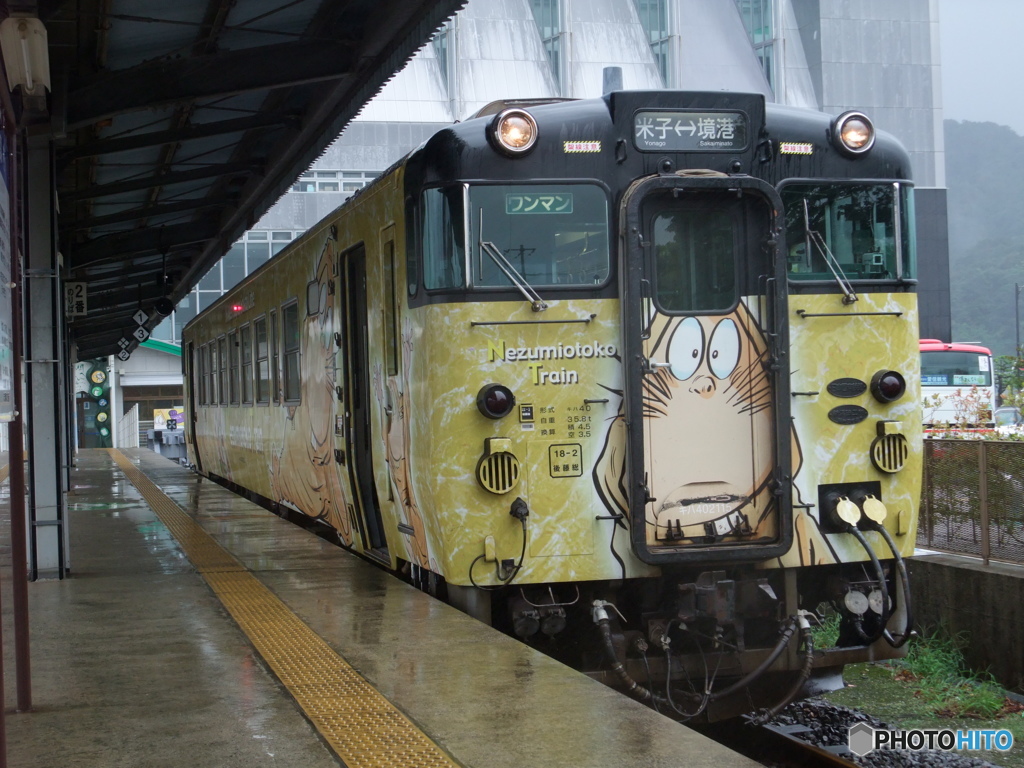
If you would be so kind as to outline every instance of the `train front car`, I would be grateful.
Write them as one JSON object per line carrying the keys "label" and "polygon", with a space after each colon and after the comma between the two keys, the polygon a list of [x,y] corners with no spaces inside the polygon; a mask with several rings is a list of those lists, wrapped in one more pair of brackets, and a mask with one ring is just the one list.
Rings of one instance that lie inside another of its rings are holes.
{"label": "train front car", "polygon": [[[895,558],[913,552],[921,458],[912,214],[907,154],[857,114],[836,123],[823,115],[766,107],[762,96],[726,93],[618,92],[597,100],[504,105],[440,132],[409,158],[405,169],[408,307],[402,323],[406,381],[395,387],[403,420],[399,493],[425,531],[415,567],[443,576],[450,601],[597,677],[683,717],[719,718],[775,703],[827,681],[844,663],[895,654],[907,631],[906,586]],[[841,621],[837,647],[811,650],[810,626],[826,605]]]}

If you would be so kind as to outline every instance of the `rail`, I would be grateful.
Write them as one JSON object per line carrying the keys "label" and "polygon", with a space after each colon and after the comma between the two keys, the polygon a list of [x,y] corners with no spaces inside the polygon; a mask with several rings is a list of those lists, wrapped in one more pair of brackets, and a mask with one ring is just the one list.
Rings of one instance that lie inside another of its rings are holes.
{"label": "rail", "polygon": [[919,547],[953,553],[980,556],[987,565],[991,558],[1024,564],[1024,442],[952,439],[926,439],[925,444],[925,465],[917,543]]}

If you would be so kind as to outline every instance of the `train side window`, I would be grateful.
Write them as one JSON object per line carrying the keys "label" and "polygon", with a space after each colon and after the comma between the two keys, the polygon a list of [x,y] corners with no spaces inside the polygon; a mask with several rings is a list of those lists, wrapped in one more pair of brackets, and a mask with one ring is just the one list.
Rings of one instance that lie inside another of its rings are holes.
{"label": "train side window", "polygon": [[227,339],[223,335],[218,338],[219,362],[219,376],[217,382],[218,400],[221,405],[228,405],[228,368]]}
{"label": "train side window", "polygon": [[407,227],[406,234],[406,272],[407,288],[409,296],[415,296],[419,288],[419,271],[418,266],[419,250],[416,245],[419,241],[419,234],[420,228],[417,213],[416,198],[408,195],[405,206]]}
{"label": "train side window", "polygon": [[914,243],[908,238],[912,233],[902,212],[912,206],[909,186],[883,182],[834,182],[824,183],[794,182],[782,187],[781,194],[785,207],[789,279],[796,281],[834,281],[837,273],[849,281],[914,279]]}
{"label": "train side window", "polygon": [[469,191],[469,238],[471,245],[471,282],[474,288],[511,288],[510,269],[532,286],[569,286],[590,287],[604,285],[610,277],[609,206],[606,190],[595,184],[564,184],[530,184],[472,185]]}
{"label": "train side window", "polygon": [[253,402],[253,362],[252,329],[248,323],[240,328],[241,356],[241,386],[242,402],[250,406]]}
{"label": "train side window", "polygon": [[200,365],[203,370],[203,381],[202,398],[204,406],[209,406],[210,402],[210,350],[211,344],[206,343],[200,351]]}
{"label": "train side window", "polygon": [[203,392],[205,385],[203,373],[203,349],[200,345],[197,350],[194,345],[191,347],[192,355],[192,363],[189,373],[189,386],[192,393],[192,402],[198,406],[203,404]]}
{"label": "train side window", "polygon": [[205,385],[203,373],[203,347],[199,346],[197,350],[193,344],[192,349],[192,364],[189,373],[189,386],[192,393],[192,401],[195,405],[199,406],[203,404],[203,392]]}
{"label": "train side window", "polygon": [[395,286],[394,241],[387,241],[384,246],[383,258],[384,324],[385,359],[387,368],[387,375],[392,376],[398,375],[398,346],[397,307]]}
{"label": "train side window", "polygon": [[427,289],[443,289],[458,288],[465,285],[465,204],[466,186],[426,189],[422,196],[422,243],[424,267],[424,282]]}
{"label": "train side window", "polygon": [[229,384],[230,403],[233,405],[238,405],[240,401],[239,360],[239,352],[238,331],[233,331],[229,333],[228,342],[229,366],[230,369]]}
{"label": "train side window", "polygon": [[271,310],[269,314],[270,334],[270,365],[271,387],[271,400],[278,405],[281,401],[279,357],[279,333],[277,315],[277,310]]}
{"label": "train side window", "polygon": [[271,388],[267,322],[266,317],[259,317],[254,323],[256,362],[256,402],[262,405],[269,404]]}
{"label": "train side window", "polygon": [[199,374],[198,378],[199,396],[199,404],[204,406],[208,404],[209,380],[209,349],[208,345],[203,345],[199,351]]}
{"label": "train side window", "polygon": [[297,402],[301,400],[300,377],[300,329],[298,307],[297,301],[282,308],[283,338],[283,354],[284,372],[283,381],[284,401],[289,402]]}
{"label": "train side window", "polygon": [[216,374],[215,368],[216,353],[215,355],[216,344],[215,339],[206,345],[206,405],[212,405],[215,401],[213,382]]}

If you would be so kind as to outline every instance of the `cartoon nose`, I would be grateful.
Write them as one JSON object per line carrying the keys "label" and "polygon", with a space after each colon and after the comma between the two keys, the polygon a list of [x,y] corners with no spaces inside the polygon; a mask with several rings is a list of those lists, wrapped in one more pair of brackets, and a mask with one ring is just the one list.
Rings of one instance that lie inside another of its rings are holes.
{"label": "cartoon nose", "polygon": [[690,391],[698,394],[705,399],[711,398],[715,393],[716,389],[716,385],[713,378],[705,375],[697,377],[690,388]]}

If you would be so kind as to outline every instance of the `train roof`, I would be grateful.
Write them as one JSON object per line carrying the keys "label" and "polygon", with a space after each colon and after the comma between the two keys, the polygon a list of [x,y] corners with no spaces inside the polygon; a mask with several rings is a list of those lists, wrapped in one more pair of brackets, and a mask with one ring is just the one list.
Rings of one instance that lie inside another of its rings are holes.
{"label": "train roof", "polygon": [[991,355],[990,349],[973,343],[951,342],[945,342],[935,339],[923,339],[919,341],[920,352],[931,351],[953,351],[972,352],[982,354]]}
{"label": "train roof", "polygon": [[[877,129],[874,147],[859,155],[841,151],[832,141],[833,125],[837,115],[767,103],[762,94],[721,91],[658,91],[616,91],[591,99],[517,99],[492,102],[465,121],[441,129],[410,157],[410,182],[414,185],[475,178],[511,179],[592,177],[628,183],[640,175],[663,172],[669,162],[673,168],[702,168],[757,176],[776,186],[788,179],[912,180],[909,154],[896,138]],[[695,118],[713,113],[743,113],[748,140],[742,145],[719,149],[638,147],[636,116],[640,111],[662,116],[674,113]],[[509,108],[526,109],[537,123],[538,142],[530,152],[510,159],[493,146],[488,136],[496,115]],[[583,152],[590,174],[569,156],[570,152]],[[570,144],[585,145],[585,149],[569,149]]]}

